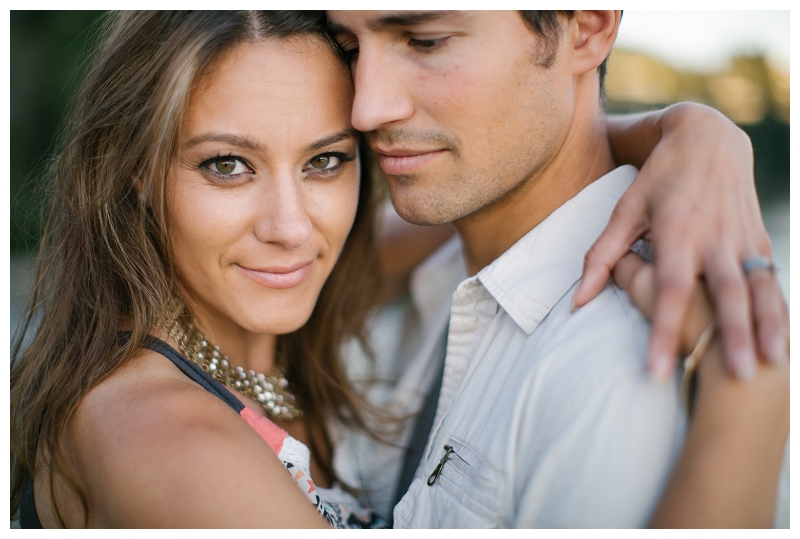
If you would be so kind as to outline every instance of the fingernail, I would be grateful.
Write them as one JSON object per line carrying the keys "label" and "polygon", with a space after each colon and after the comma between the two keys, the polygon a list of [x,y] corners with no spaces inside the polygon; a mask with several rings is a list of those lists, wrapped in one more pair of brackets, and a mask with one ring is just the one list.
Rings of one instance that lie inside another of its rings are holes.
{"label": "fingernail", "polygon": [[654,379],[663,383],[669,378],[671,368],[670,367],[671,361],[668,355],[660,353],[653,356],[650,366],[651,373]]}
{"label": "fingernail", "polygon": [[786,361],[788,356],[785,337],[779,335],[775,335],[767,340],[766,349],[766,356],[769,361],[774,364],[780,364]]}
{"label": "fingernail", "polygon": [[582,283],[579,283],[579,284],[572,296],[570,302],[570,314],[574,313],[576,309],[576,304],[575,306],[576,301],[575,299],[576,297],[579,293],[581,289]]}
{"label": "fingernail", "polygon": [[734,353],[732,361],[735,366],[736,376],[742,381],[748,382],[754,378],[756,371],[756,366],[755,357],[747,351],[742,350]]}

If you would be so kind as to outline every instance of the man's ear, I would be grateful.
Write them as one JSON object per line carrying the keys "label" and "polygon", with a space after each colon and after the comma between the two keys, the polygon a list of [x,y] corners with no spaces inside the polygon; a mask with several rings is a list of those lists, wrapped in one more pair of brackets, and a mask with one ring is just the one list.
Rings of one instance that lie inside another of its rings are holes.
{"label": "man's ear", "polygon": [[588,72],[598,67],[608,56],[615,41],[621,17],[621,10],[577,10],[574,14],[570,27],[572,31],[572,43],[573,75],[580,75]]}

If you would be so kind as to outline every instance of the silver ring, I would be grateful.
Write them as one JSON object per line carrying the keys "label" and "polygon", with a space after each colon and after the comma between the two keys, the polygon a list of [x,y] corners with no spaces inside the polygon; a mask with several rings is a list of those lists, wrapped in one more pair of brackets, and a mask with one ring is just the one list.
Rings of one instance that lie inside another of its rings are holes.
{"label": "silver ring", "polygon": [[767,269],[773,274],[775,270],[774,264],[766,258],[761,256],[754,256],[746,259],[742,262],[742,265],[745,275],[748,276],[754,271],[760,269]]}

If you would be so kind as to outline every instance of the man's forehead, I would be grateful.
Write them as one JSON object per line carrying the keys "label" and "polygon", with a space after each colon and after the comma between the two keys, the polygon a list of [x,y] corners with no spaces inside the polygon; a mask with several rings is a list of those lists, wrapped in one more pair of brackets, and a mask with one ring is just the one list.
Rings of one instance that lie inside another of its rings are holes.
{"label": "man's forehead", "polygon": [[365,30],[376,32],[398,28],[413,26],[439,20],[451,21],[468,18],[468,12],[462,11],[446,11],[424,10],[415,11],[399,10],[369,11],[334,11],[327,11],[329,31],[333,34],[350,34]]}

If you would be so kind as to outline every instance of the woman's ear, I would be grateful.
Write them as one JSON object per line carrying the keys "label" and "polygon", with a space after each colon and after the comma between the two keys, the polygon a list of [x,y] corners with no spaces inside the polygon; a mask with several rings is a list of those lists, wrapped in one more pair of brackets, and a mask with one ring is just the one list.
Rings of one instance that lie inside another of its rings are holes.
{"label": "woman's ear", "polygon": [[621,10],[577,10],[574,14],[571,26],[573,70],[573,75],[580,75],[588,72],[598,67],[606,58],[614,45],[621,17]]}

